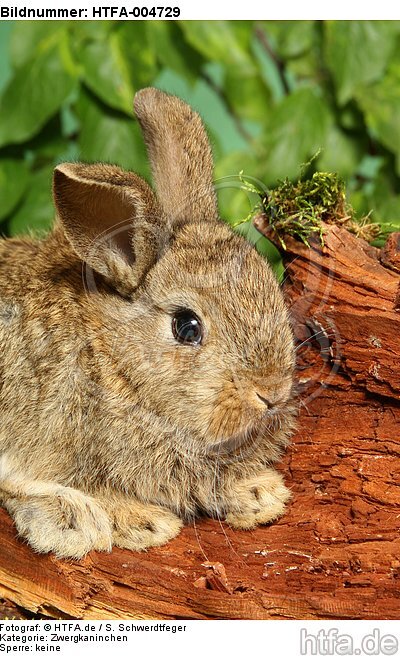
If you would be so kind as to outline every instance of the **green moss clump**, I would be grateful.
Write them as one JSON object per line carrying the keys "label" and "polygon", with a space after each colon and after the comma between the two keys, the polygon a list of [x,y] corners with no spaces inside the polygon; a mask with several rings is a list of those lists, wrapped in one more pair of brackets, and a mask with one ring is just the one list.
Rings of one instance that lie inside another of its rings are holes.
{"label": "green moss clump", "polygon": [[379,224],[369,223],[368,216],[356,221],[354,217],[354,210],[346,201],[344,182],[335,173],[315,172],[311,179],[292,183],[288,179],[281,181],[277,187],[267,193],[260,193],[261,203],[260,209],[280,241],[281,245],[285,250],[284,236],[289,235],[301,240],[308,246],[310,237],[316,234],[323,246],[323,235],[324,223],[337,224],[341,225],[358,236],[370,241],[376,239],[380,233]]}
{"label": "green moss clump", "polygon": [[391,229],[396,228],[390,224],[370,223],[369,215],[356,219],[354,210],[346,200],[345,185],[336,173],[315,172],[310,179],[292,182],[287,179],[280,181],[277,187],[267,192],[243,177],[242,171],[239,175],[242,183],[242,188],[257,194],[260,200],[246,218],[233,225],[237,226],[246,222],[256,215],[262,214],[280,242],[283,249],[287,249],[283,238],[288,235],[301,240],[309,247],[309,240],[313,235],[317,235],[323,247],[324,224],[337,224],[369,242],[376,240],[384,234],[384,227]]}

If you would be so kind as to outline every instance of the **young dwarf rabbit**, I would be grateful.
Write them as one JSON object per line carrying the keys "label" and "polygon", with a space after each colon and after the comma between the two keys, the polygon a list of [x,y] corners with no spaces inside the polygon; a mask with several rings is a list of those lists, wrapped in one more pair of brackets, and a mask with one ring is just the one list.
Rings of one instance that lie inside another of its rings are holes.
{"label": "young dwarf rabbit", "polygon": [[211,149],[200,117],[180,99],[150,87],[137,93],[134,106],[147,144],[157,196],[141,177],[108,164],[61,164],[55,169],[53,190],[57,216],[55,228],[44,240],[14,239],[0,241],[0,500],[13,518],[19,533],[35,550],[78,559],[92,549],[109,550],[115,545],[137,551],[163,544],[178,534],[183,522],[198,513],[224,518],[234,528],[249,529],[279,518],[290,495],[280,475],[270,467],[285,446],[294,424],[295,406],[292,397],[294,350],[291,329],[280,289],[270,267],[242,237],[236,235],[219,219],[214,189]]}

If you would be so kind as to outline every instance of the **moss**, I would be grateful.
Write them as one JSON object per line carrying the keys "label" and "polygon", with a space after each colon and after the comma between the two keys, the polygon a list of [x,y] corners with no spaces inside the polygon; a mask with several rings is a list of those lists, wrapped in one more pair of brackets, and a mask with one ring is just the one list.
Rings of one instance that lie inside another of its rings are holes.
{"label": "moss", "polygon": [[354,211],[346,199],[344,182],[335,173],[317,172],[309,179],[292,182],[287,179],[280,181],[276,188],[267,192],[258,190],[247,182],[242,180],[246,188],[257,192],[260,198],[260,202],[254,209],[254,214],[262,212],[284,249],[286,248],[284,240],[285,235],[289,235],[302,241],[309,247],[309,239],[316,234],[323,246],[324,223],[341,225],[358,236],[370,242],[379,237],[382,232],[379,224],[370,222],[368,216],[356,220]]}

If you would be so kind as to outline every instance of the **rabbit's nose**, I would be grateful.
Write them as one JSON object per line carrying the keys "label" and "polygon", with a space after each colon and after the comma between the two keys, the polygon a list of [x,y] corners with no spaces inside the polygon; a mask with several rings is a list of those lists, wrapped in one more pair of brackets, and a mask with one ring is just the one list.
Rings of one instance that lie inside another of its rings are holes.
{"label": "rabbit's nose", "polygon": [[272,407],[273,405],[273,404],[270,399],[266,398],[258,393],[257,391],[256,394],[256,395],[260,401],[264,403],[267,407],[268,409]]}
{"label": "rabbit's nose", "polygon": [[259,389],[257,392],[256,390],[254,396],[257,404],[259,407],[262,403],[265,410],[269,410],[273,408],[278,405],[278,406],[287,401],[289,395],[286,387],[276,389]]}

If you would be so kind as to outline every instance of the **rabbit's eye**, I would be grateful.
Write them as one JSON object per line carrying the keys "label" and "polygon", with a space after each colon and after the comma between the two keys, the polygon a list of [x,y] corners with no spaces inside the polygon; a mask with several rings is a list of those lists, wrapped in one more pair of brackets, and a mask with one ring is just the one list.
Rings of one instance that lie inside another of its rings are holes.
{"label": "rabbit's eye", "polygon": [[200,320],[192,310],[180,310],[173,315],[172,322],[172,332],[175,339],[179,342],[183,344],[199,345],[201,343],[203,335],[203,328]]}

